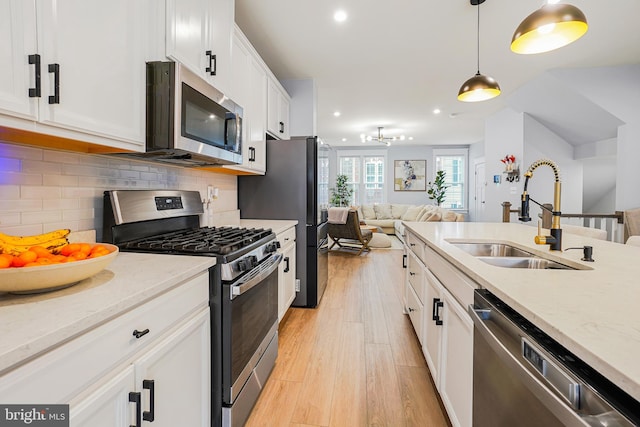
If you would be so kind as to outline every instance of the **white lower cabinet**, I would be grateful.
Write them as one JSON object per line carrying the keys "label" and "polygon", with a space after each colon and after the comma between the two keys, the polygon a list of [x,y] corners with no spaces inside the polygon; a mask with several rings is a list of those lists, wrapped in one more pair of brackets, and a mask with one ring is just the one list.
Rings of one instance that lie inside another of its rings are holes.
{"label": "white lower cabinet", "polygon": [[[421,343],[425,359],[452,425],[456,427],[472,427],[473,367],[473,323],[464,306],[454,295],[458,295],[467,303],[468,296],[473,294],[473,284],[443,258],[431,249],[414,234],[407,231],[407,253],[406,308]],[[418,276],[421,280],[422,288],[421,322],[415,318],[414,313],[408,309],[420,293],[414,288]],[[425,265],[421,264],[416,253],[423,257]],[[418,273],[418,265],[422,266]],[[436,277],[435,272],[441,276]]]}
{"label": "white lower cabinet", "polygon": [[0,377],[0,401],[4,403],[70,404],[70,427],[140,427],[152,421],[154,426],[174,427],[179,425],[199,427],[210,427],[210,317],[208,305],[208,272],[204,272],[180,286],[153,299],[146,303],[99,326]]}
{"label": "white lower cabinet", "polygon": [[278,279],[278,320],[281,321],[289,307],[290,307],[296,295],[296,253],[295,230],[295,226],[277,234],[277,239],[281,245],[280,252],[283,256],[283,260],[279,266]]}

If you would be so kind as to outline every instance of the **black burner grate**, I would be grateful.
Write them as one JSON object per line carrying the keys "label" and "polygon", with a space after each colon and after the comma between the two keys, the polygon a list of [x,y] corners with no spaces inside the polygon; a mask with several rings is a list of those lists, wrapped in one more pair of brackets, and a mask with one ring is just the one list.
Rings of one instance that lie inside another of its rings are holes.
{"label": "black burner grate", "polygon": [[123,249],[140,250],[154,252],[174,252],[217,255],[225,255],[235,252],[251,245],[259,240],[272,234],[271,229],[252,229],[232,227],[204,227],[195,229],[182,230],[149,237],[143,239],[127,242],[122,245]]}

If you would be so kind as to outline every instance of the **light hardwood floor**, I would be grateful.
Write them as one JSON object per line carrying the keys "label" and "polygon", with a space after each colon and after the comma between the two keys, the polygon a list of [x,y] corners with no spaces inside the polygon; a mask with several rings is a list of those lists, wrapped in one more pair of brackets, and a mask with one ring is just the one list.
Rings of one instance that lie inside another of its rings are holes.
{"label": "light hardwood floor", "polygon": [[437,396],[418,342],[407,315],[403,314],[402,301],[402,287],[404,279],[401,250],[373,250],[367,254],[357,257],[350,254],[329,253],[329,283],[318,309],[291,308],[287,318],[280,326],[279,353],[276,365],[246,425],[251,426],[349,426],[423,426],[434,427],[450,425]]}

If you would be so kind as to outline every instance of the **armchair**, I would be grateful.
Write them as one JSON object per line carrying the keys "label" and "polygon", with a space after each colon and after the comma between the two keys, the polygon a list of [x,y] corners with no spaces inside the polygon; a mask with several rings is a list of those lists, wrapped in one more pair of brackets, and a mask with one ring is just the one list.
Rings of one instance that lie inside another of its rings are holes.
{"label": "armchair", "polygon": [[336,245],[340,248],[346,248],[359,249],[356,255],[360,255],[364,250],[369,251],[370,249],[368,245],[372,238],[373,234],[371,230],[367,230],[361,229],[357,211],[355,210],[349,210],[346,221],[344,224],[328,222],[328,234],[333,241],[330,250]]}

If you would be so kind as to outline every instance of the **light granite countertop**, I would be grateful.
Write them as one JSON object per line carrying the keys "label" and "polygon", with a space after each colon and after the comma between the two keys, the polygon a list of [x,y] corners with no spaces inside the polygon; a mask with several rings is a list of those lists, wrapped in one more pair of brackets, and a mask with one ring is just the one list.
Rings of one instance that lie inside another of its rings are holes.
{"label": "light granite countertop", "polygon": [[53,347],[76,337],[89,330],[134,308],[171,289],[215,264],[215,258],[134,253],[119,253],[113,262],[99,273],[68,288],[40,294],[20,295],[0,293],[0,370],[0,375],[14,366],[38,356]]}
{"label": "light granite countertop", "polygon": [[[537,228],[520,224],[447,222],[435,223],[406,222],[406,226],[415,233],[429,246],[483,287],[489,290],[522,315],[636,399],[640,401],[640,364],[637,359],[640,352],[640,248],[563,233],[563,249],[592,245],[594,262],[581,261],[583,253],[580,249],[563,252],[549,251],[548,246],[534,244]],[[542,256],[574,265],[581,265],[588,270],[539,270],[501,268],[487,264],[449,243],[449,239],[480,240],[495,242],[512,242]]]}
{"label": "light granite countertop", "polygon": [[271,228],[273,232],[277,234],[290,228],[298,224],[298,220],[279,220],[257,219],[241,219],[239,224],[241,227],[252,228]]}

